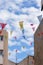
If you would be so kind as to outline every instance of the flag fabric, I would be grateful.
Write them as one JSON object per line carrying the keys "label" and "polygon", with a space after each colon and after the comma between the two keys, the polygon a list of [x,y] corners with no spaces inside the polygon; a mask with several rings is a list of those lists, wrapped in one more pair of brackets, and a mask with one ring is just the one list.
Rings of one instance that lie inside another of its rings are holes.
{"label": "flag fabric", "polygon": [[30,25],[33,26],[32,22]]}
{"label": "flag fabric", "polygon": [[32,45],[32,41],[30,44]]}
{"label": "flag fabric", "polygon": [[27,48],[24,46],[21,48],[24,50]]}
{"label": "flag fabric", "polygon": [[17,38],[15,35],[14,37],[15,41]]}
{"label": "flag fabric", "polygon": [[3,30],[7,24],[5,23],[0,23],[0,24],[2,28]]}
{"label": "flag fabric", "polygon": [[19,23],[20,29],[23,29],[23,21],[20,21]]}
{"label": "flag fabric", "polygon": [[32,27],[33,31],[35,31],[35,27]]}
{"label": "flag fabric", "polygon": [[19,50],[16,50],[16,54],[18,51]]}

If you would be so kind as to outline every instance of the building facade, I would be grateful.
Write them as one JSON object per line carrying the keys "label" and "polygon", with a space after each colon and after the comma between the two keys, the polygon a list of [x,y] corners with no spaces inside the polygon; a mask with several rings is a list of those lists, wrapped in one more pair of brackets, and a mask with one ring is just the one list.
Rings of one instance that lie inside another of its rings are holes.
{"label": "building facade", "polygon": [[29,56],[23,60],[19,63],[17,63],[17,64],[11,61],[8,61],[9,64],[7,65],[34,65],[34,56]]}
{"label": "building facade", "polygon": [[35,42],[34,47],[34,55],[35,59],[34,59],[35,61],[35,65],[43,65],[43,19],[42,19],[39,26],[34,35],[34,44]]}
{"label": "building facade", "polygon": [[0,65],[8,65],[8,33],[4,30],[0,30]]}
{"label": "building facade", "polygon": [[43,9],[43,0],[41,0],[41,12]]}

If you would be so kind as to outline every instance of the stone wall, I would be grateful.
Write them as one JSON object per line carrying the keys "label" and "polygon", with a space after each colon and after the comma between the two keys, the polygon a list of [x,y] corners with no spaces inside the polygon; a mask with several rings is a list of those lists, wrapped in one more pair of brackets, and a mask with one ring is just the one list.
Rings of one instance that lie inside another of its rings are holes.
{"label": "stone wall", "polygon": [[35,60],[34,58],[35,62],[35,65],[43,65],[43,18],[38,28],[35,33],[34,38],[34,44],[35,42],[34,46],[34,50]]}

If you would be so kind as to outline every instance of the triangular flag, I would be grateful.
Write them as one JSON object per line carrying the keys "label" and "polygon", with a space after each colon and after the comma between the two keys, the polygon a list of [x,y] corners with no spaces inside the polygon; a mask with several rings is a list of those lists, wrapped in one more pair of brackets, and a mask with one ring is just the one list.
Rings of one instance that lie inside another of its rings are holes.
{"label": "triangular flag", "polygon": [[15,51],[18,52],[18,50]]}
{"label": "triangular flag", "polygon": [[14,39],[17,39],[16,35],[15,37],[14,35]]}
{"label": "triangular flag", "polygon": [[23,29],[23,21],[20,21],[19,23],[20,29]]}
{"label": "triangular flag", "polygon": [[23,49],[25,49],[25,46],[23,46]]}
{"label": "triangular flag", "polygon": [[22,33],[24,34],[24,29],[22,29]]}
{"label": "triangular flag", "polygon": [[35,31],[35,27],[31,28],[34,30],[32,31]]}
{"label": "triangular flag", "polygon": [[30,44],[32,45],[32,41]]}
{"label": "triangular flag", "polygon": [[32,22],[30,25],[33,26]]}
{"label": "triangular flag", "polygon": [[2,28],[3,30],[4,28],[7,24],[3,23],[0,23],[0,24]]}
{"label": "triangular flag", "polygon": [[24,40],[25,38],[25,36],[23,35]]}

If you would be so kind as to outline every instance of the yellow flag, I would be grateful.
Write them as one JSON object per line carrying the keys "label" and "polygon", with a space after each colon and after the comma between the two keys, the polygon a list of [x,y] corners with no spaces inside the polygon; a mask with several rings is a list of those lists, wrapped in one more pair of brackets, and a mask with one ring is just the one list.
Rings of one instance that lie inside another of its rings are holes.
{"label": "yellow flag", "polygon": [[21,29],[23,29],[23,21],[20,21],[19,24]]}

